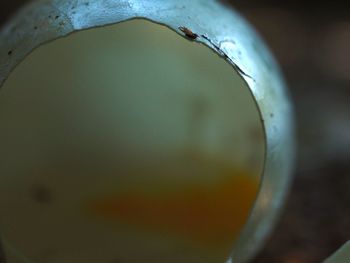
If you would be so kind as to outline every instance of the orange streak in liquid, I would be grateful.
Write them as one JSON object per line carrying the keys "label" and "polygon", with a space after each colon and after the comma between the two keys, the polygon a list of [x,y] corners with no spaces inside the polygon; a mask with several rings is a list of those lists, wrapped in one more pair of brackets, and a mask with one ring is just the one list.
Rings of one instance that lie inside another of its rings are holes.
{"label": "orange streak in liquid", "polygon": [[247,219],[258,191],[258,181],[251,176],[248,176],[243,173],[237,175],[237,171],[226,171],[225,174],[229,175],[211,185],[205,186],[196,186],[194,185],[175,191],[154,194],[148,193],[121,193],[95,201],[89,206],[95,215],[102,217],[111,221],[133,225],[157,232],[164,233],[191,240],[201,245],[213,247],[224,246],[231,246]]}

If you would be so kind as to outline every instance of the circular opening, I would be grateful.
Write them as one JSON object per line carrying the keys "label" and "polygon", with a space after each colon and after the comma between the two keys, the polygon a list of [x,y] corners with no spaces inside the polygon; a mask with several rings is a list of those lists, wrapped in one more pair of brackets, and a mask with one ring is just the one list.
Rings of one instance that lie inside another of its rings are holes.
{"label": "circular opening", "polygon": [[102,262],[225,262],[256,198],[264,160],[264,138],[258,110],[246,84],[229,64],[206,46],[186,39],[165,27],[145,20],[133,20],[114,25],[78,32],[39,47],[17,66],[3,86],[0,95],[0,226],[4,241],[25,257],[35,262]]}

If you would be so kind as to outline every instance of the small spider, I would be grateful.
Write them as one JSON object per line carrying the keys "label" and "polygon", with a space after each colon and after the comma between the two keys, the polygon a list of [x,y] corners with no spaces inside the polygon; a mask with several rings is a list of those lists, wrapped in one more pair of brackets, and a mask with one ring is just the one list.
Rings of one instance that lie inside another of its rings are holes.
{"label": "small spider", "polygon": [[185,27],[179,27],[179,28],[185,35],[187,37],[192,40],[194,40],[198,38],[198,35],[197,34],[193,32],[189,29]]}

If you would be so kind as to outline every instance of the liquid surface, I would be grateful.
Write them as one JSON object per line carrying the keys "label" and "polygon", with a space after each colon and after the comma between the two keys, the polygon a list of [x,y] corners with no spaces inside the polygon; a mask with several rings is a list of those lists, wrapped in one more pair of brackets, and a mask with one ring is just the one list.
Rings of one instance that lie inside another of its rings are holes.
{"label": "liquid surface", "polygon": [[40,47],[27,57],[13,72],[0,91],[0,229],[4,242],[29,262],[40,263],[147,263],[216,263],[225,262],[231,252],[235,240],[250,211],[257,193],[263,163],[264,143],[259,113],[245,83],[226,61],[204,46],[184,38],[162,26],[141,20],[135,20],[111,26],[79,32]]}

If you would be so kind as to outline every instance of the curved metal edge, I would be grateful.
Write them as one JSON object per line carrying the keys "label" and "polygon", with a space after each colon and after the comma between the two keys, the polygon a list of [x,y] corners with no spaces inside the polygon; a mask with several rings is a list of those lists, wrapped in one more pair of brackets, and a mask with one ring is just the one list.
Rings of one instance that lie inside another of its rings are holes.
{"label": "curved metal edge", "polygon": [[76,31],[125,21],[136,18],[143,18],[166,26],[191,40],[205,44],[230,63],[246,82],[250,89],[259,109],[266,138],[266,152],[263,178],[259,193],[250,217],[234,247],[233,253],[228,262],[246,262],[258,252],[277,219],[290,183],[292,167],[294,160],[294,118],[289,96],[286,92],[285,85],[278,68],[270,53],[258,36],[239,14],[213,0],[90,0],[37,0],[23,8],[0,32],[0,87],[14,68],[29,54],[36,48],[43,44]]}

